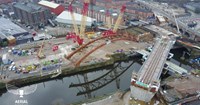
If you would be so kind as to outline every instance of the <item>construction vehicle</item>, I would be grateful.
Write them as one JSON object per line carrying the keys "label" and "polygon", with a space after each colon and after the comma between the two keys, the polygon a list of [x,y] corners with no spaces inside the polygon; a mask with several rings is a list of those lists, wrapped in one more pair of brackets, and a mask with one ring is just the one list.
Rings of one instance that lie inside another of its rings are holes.
{"label": "construction vehicle", "polygon": [[82,45],[83,43],[83,39],[82,39],[77,35],[76,34],[76,33],[71,32],[70,34],[69,32],[67,36],[66,34],[66,40],[73,39],[73,42],[76,43],[77,41],[78,45]]}
{"label": "construction vehicle", "polygon": [[95,36],[95,32],[86,32],[85,35],[90,39],[94,38]]}
{"label": "construction vehicle", "polygon": [[58,50],[58,45],[56,45],[52,47],[52,51],[54,52]]}
{"label": "construction vehicle", "polygon": [[39,59],[43,59],[46,58],[46,57],[42,51],[44,46],[44,41],[43,41],[41,46],[40,47],[39,51],[37,55]]}
{"label": "construction vehicle", "polygon": [[[45,44],[46,32],[45,32],[45,35],[41,46],[40,46],[40,48],[38,52],[37,55],[39,59],[43,59],[46,58],[46,55],[44,55],[44,53],[43,53],[44,44]],[[46,30],[45,30],[46,31]]]}

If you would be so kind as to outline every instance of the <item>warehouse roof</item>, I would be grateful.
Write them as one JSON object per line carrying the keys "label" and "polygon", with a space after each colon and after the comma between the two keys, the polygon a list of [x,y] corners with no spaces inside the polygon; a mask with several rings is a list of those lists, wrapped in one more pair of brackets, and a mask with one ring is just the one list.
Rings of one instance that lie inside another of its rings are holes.
{"label": "warehouse roof", "polygon": [[[72,19],[71,15],[69,11],[63,11],[58,17],[57,15],[56,21],[63,23],[66,23],[71,24],[72,23]],[[80,14],[74,13],[75,21],[76,19],[76,24],[79,24],[80,26],[82,15]],[[94,20],[97,20],[89,17],[87,17],[87,18],[86,23],[92,23]],[[88,25],[90,24],[86,24]]]}
{"label": "warehouse roof", "polygon": [[37,3],[39,4],[47,7],[54,8],[56,8],[60,5],[58,4],[44,0],[41,1]]}
{"label": "warehouse roof", "polygon": [[27,33],[28,32],[24,29],[15,24],[9,20],[1,17],[0,20],[0,25],[1,23],[0,28],[0,36],[2,37],[6,37],[12,35],[23,33]]}
{"label": "warehouse roof", "polygon": [[2,34],[0,34],[0,40],[6,39],[6,36]]}

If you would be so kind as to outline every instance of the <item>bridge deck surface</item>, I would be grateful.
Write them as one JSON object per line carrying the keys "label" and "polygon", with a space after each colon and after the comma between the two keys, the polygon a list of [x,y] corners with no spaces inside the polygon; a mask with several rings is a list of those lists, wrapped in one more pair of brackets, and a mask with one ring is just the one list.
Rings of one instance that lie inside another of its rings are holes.
{"label": "bridge deck surface", "polygon": [[158,40],[155,45],[152,52],[151,53],[148,58],[143,65],[140,70],[139,75],[140,73],[140,77],[139,81],[140,81],[146,84],[150,84],[153,80],[159,80],[161,73],[167,57],[170,49],[171,49],[172,45],[173,45],[173,41],[170,40],[172,39],[161,39],[163,40]]}

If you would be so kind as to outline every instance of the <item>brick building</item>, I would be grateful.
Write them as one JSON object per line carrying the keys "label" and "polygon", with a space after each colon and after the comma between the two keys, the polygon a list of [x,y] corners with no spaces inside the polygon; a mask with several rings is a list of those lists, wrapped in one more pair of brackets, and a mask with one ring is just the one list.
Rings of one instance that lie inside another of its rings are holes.
{"label": "brick building", "polygon": [[31,3],[30,2],[26,3],[19,3],[21,2],[13,4],[14,11],[15,15],[21,22],[22,23],[26,24],[27,25],[31,25],[35,27],[36,29],[38,25],[43,24],[47,24],[48,20],[49,19],[51,18],[51,14],[49,9],[44,7],[37,4]]}
{"label": "brick building", "polygon": [[149,17],[152,17],[154,15],[152,11],[141,4],[140,4],[136,2],[127,2],[126,4],[127,10],[126,8],[126,13],[127,13],[131,15],[131,14],[135,14],[134,15],[132,18],[137,18],[145,20]]}
{"label": "brick building", "polygon": [[[125,13],[126,15],[130,15],[131,18],[137,18],[141,19],[146,20],[147,17],[152,17],[154,15],[152,11],[146,8],[140,4],[139,4],[135,2],[130,2],[130,0],[93,0],[94,5],[92,7],[90,3],[88,14],[88,16],[96,19],[97,21],[98,22],[103,21],[101,22],[106,22],[107,19],[106,12],[108,10],[110,14],[111,18],[111,21],[113,25],[118,17],[121,6],[124,4],[127,6]],[[82,7],[83,0],[79,0],[80,3],[75,3],[73,4],[74,10],[74,12],[81,14],[82,9],[83,5]]]}
{"label": "brick building", "polygon": [[116,9],[120,8],[120,7],[130,1],[131,0],[95,0],[95,5],[98,6],[109,8]]}
{"label": "brick building", "polygon": [[129,0],[96,0],[95,4],[96,6],[105,7],[103,8],[111,10],[111,12],[119,12],[117,11],[120,7],[121,9],[121,6],[125,4],[127,8],[126,9],[126,13],[128,13],[128,14],[141,19],[147,19],[145,18],[153,16],[153,12],[144,6],[136,2],[132,1],[132,2]]}
{"label": "brick building", "polygon": [[133,14],[135,15],[131,18],[135,18],[144,19],[144,20],[148,18],[149,17],[151,17],[155,14],[153,12],[142,8],[128,7],[127,8],[126,13]]}
{"label": "brick building", "polygon": [[[103,8],[99,6],[95,6],[91,7],[90,5],[87,16],[91,17],[96,19],[97,22],[105,22],[107,17],[106,16],[106,10],[105,9],[101,9]],[[77,13],[81,14],[82,10],[82,4],[73,4],[75,14],[76,13]],[[111,20],[112,24],[114,24],[118,16],[118,13],[114,12],[111,10],[110,9]]]}

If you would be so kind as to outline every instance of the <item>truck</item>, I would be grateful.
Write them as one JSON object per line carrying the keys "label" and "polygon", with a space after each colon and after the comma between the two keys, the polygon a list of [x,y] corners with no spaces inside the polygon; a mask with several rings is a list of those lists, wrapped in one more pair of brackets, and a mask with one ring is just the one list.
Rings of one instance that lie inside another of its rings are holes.
{"label": "truck", "polygon": [[7,59],[7,54],[3,54],[2,59],[3,64],[8,64],[9,62],[8,57]]}

